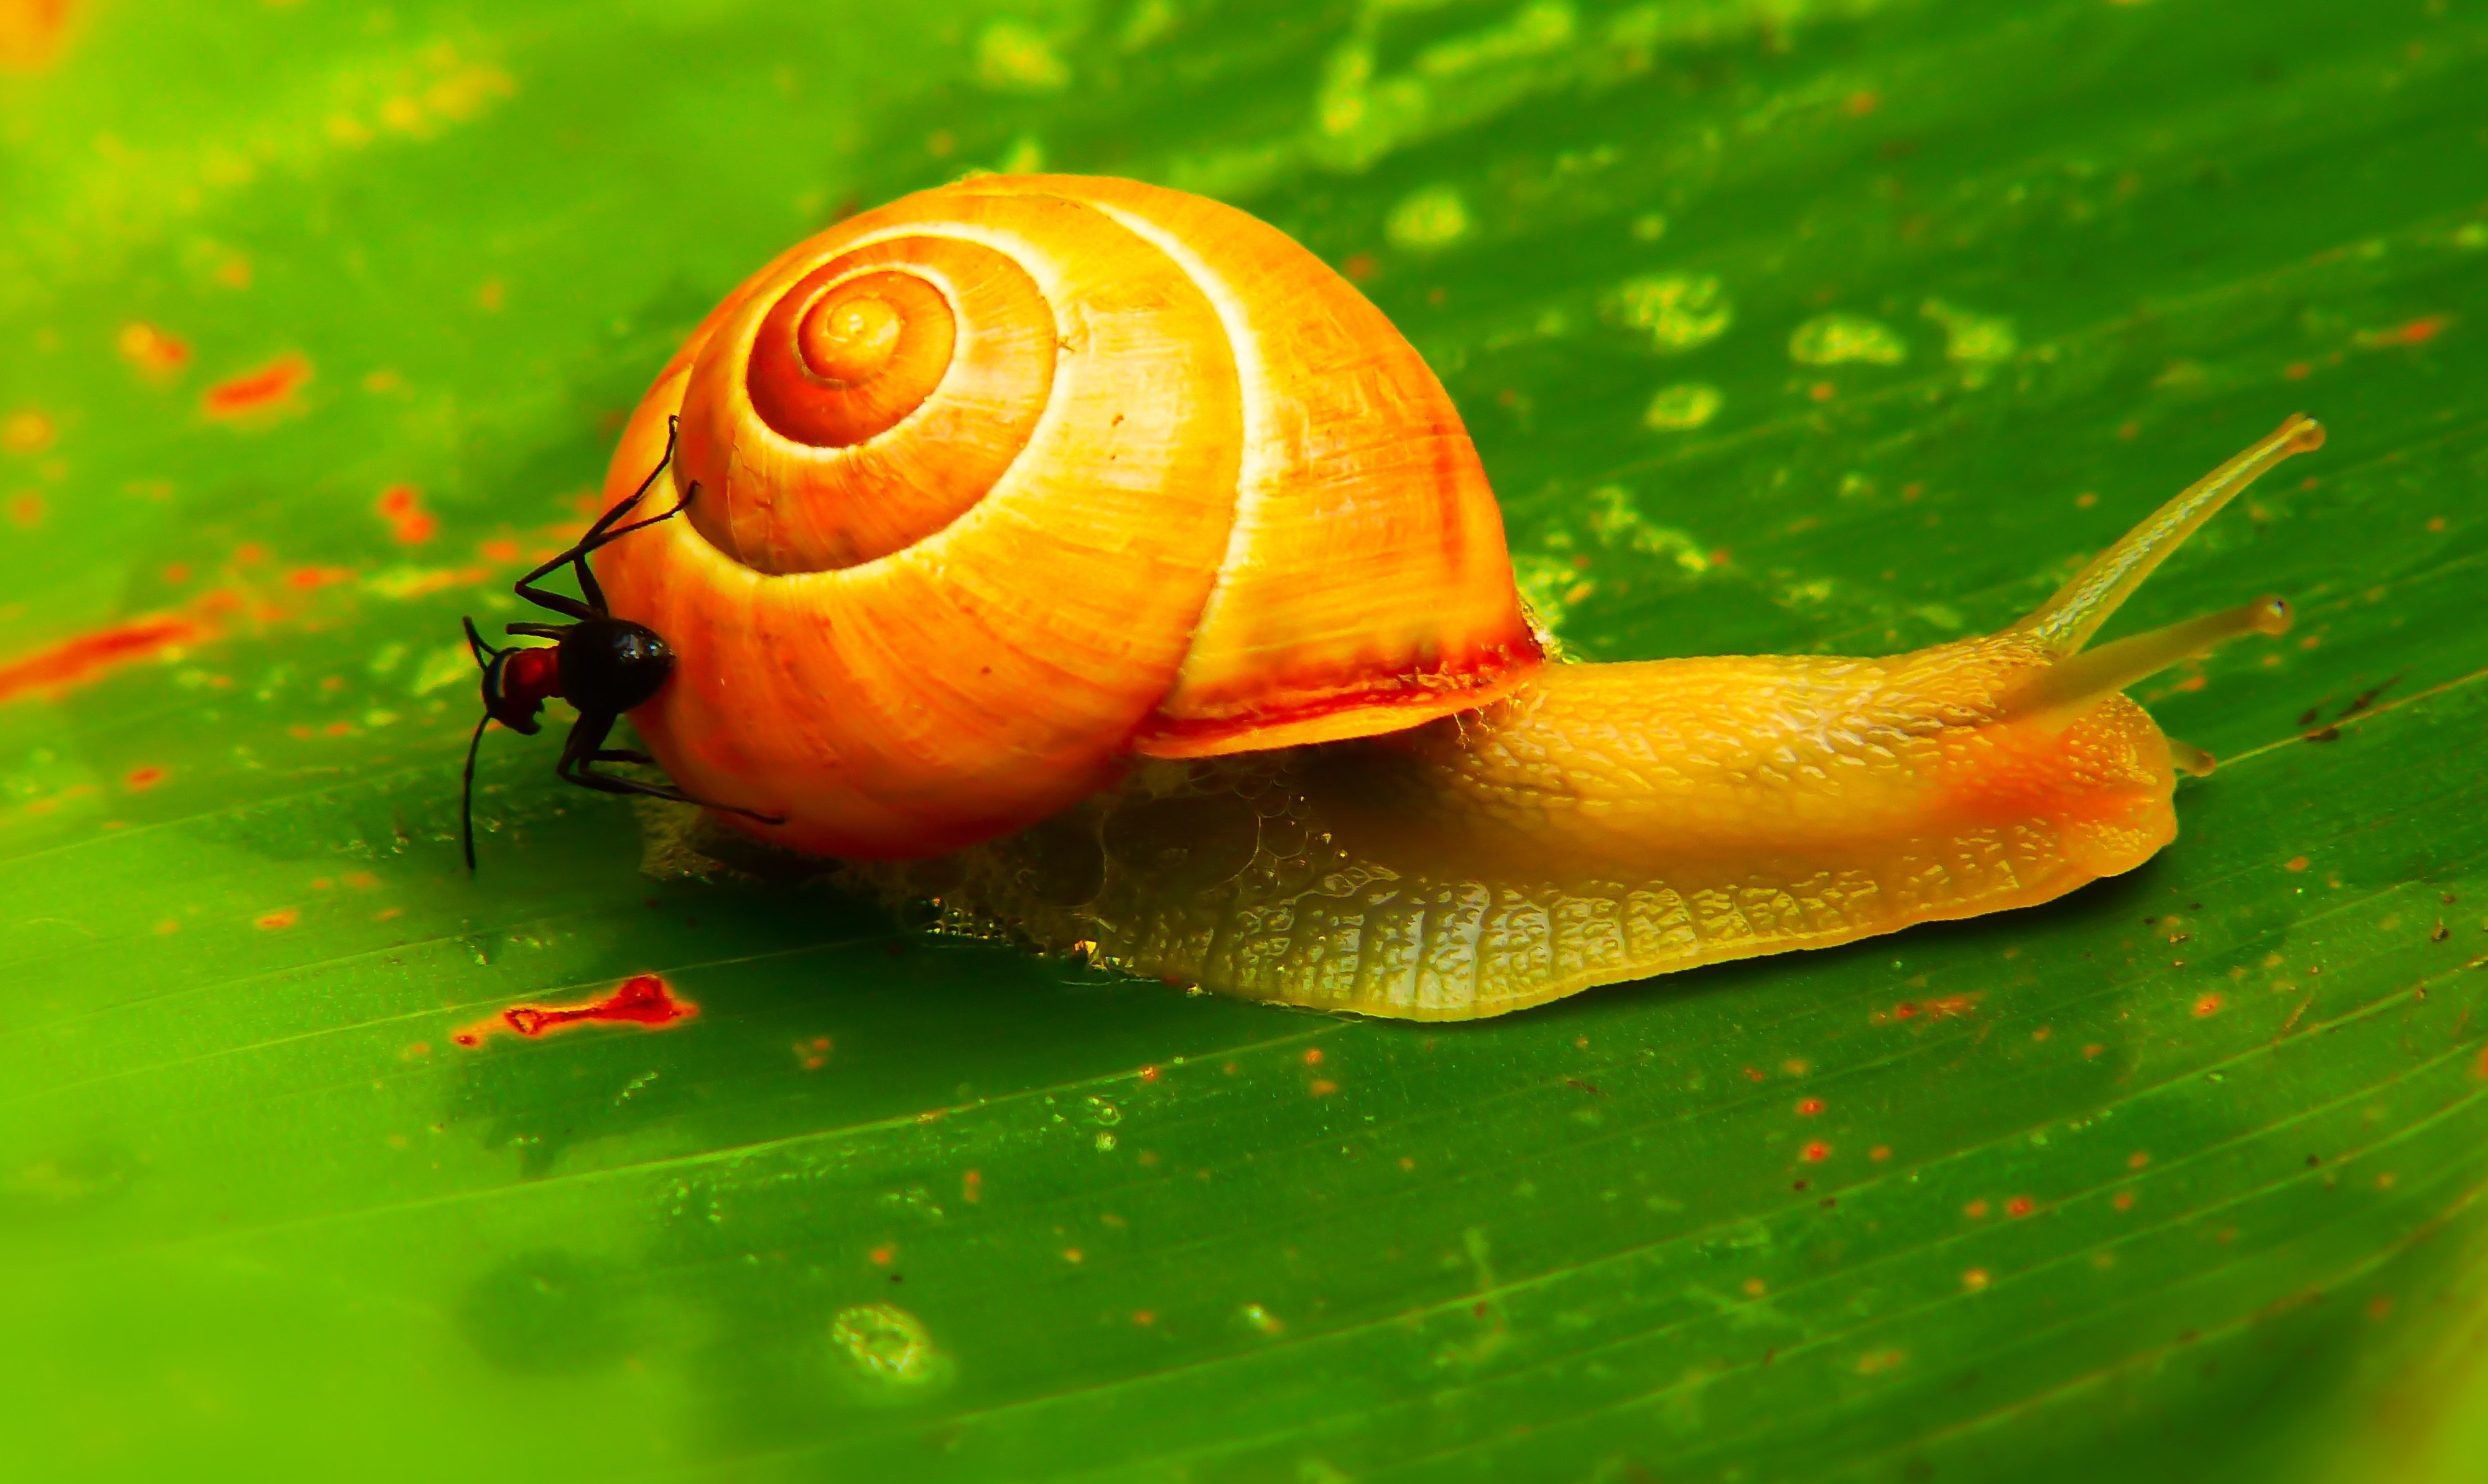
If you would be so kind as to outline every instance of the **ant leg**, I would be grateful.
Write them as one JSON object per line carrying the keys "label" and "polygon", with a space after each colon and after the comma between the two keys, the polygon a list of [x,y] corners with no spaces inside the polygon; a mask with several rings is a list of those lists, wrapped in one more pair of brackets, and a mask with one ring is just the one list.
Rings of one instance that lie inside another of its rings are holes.
{"label": "ant leg", "polygon": [[[616,528],[616,523],[637,507],[666,466],[672,462],[678,437],[678,417],[668,417],[668,441],[664,456],[633,493],[601,515],[576,545],[521,577],[513,587],[519,597],[575,619],[608,616],[605,601],[586,566],[584,554],[626,533],[676,515],[689,500],[689,494],[665,515]],[[573,564],[589,602],[584,602],[540,589],[534,585],[565,564]]]}
{"label": "ant leg", "polygon": [[653,759],[632,749],[606,749],[601,746],[616,719],[613,715],[581,715],[572,730],[556,768],[556,774],[571,783],[604,793],[653,798],[740,814],[765,824],[784,824],[784,816],[771,816],[751,809],[698,798],[670,784],[653,784],[595,771],[592,765],[601,761],[655,764]]}
{"label": "ant leg", "polygon": [[637,749],[618,748],[600,748],[586,755],[583,763],[617,763],[651,767],[658,766],[656,761],[651,755]]}
{"label": "ant leg", "polygon": [[686,489],[674,506],[659,515],[631,522],[582,539],[571,558],[581,591],[600,613],[608,611],[608,603],[586,559],[590,553],[623,537],[672,518],[683,512],[699,490],[699,485],[695,482]]}
{"label": "ant leg", "polygon": [[568,635],[577,626],[573,625],[554,625],[532,623],[515,623],[504,626],[508,634],[550,638],[558,641]]}

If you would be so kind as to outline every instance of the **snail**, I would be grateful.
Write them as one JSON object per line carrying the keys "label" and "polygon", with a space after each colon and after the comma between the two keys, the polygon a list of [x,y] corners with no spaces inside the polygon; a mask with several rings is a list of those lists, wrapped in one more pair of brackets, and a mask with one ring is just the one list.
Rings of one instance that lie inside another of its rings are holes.
{"label": "snail", "polygon": [[608,521],[664,503],[595,553],[610,614],[668,647],[672,671],[630,718],[714,841],[739,831],[784,852],[840,860],[843,880],[1140,974],[1258,999],[1427,1021],[1494,1016],[1607,983],[2040,903],[2144,862],[2174,836],[2174,775],[2209,771],[2210,756],[2165,738],[2123,688],[2229,637],[2287,629],[2276,597],[2097,647],[2090,637],[2163,559],[2263,471],[2324,437],[2298,415],[2161,508],[2027,617],[1995,633],[1887,658],[1737,657],[1583,664],[1550,658],[1515,589],[1496,502],[1448,393],[1380,313],[1304,247],[1234,208],[1126,180],[1033,176],[975,178],[866,211],[789,250],[736,290],[689,336],[626,426],[607,482]]}

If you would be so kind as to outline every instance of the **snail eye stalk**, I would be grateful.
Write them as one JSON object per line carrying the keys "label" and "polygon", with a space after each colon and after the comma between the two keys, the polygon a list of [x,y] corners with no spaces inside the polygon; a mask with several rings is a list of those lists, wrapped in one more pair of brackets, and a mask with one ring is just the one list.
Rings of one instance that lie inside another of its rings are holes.
{"label": "snail eye stalk", "polygon": [[[672,507],[657,515],[630,520],[675,455],[680,420],[669,418],[665,453],[636,490],[598,518],[577,543],[520,578],[513,587],[518,597],[570,620],[562,624],[516,623],[504,626],[509,634],[553,640],[550,647],[494,646],[484,639],[471,618],[462,619],[469,647],[480,667],[483,714],[470,738],[463,777],[461,840],[467,871],[476,870],[472,824],[473,779],[482,736],[495,721],[525,736],[538,732],[543,705],[554,697],[568,701],[578,712],[555,770],[565,780],[602,793],[651,797],[734,812],[771,825],[784,819],[694,798],[676,788],[596,771],[600,762],[656,766],[646,752],[603,745],[621,714],[651,700],[671,674],[675,657],[663,638],[645,625],[613,617],[587,556],[616,540],[681,515],[700,490],[694,482]],[[537,585],[567,564],[573,571],[582,597],[575,599]]]}

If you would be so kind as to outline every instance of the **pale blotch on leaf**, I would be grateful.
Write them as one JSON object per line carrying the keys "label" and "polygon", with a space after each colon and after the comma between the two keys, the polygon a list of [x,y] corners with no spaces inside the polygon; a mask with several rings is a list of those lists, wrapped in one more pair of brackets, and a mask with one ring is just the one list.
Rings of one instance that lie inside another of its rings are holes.
{"label": "pale blotch on leaf", "polygon": [[1630,234],[1635,240],[1645,242],[1655,241],[1665,235],[1668,225],[1668,219],[1663,213],[1656,211],[1646,211],[1635,216],[1630,225]]}
{"label": "pale blotch on leaf", "polygon": [[1716,387],[1706,383],[1686,382],[1665,386],[1654,394],[1644,412],[1642,420],[1645,427],[1661,432],[1681,432],[1698,429],[1712,420],[1722,405],[1722,394]]}
{"label": "pale blotch on leaf", "polygon": [[1597,586],[1569,556],[1557,552],[1514,551],[1512,558],[1515,584],[1535,628],[1549,635],[1559,634],[1570,605],[1592,595]]}
{"label": "pale blotch on leaf", "polygon": [[1712,564],[1704,546],[1686,531],[1652,522],[1638,509],[1631,490],[1621,485],[1605,485],[1590,490],[1586,498],[1589,530],[1603,546],[1665,558],[1686,576],[1704,576]]}
{"label": "pale blotch on leaf", "polygon": [[1733,322],[1733,307],[1715,274],[1664,274],[1638,277],[1628,280],[1610,293],[1602,306],[1613,320],[1649,335],[1654,349],[1667,354],[1690,350],[1720,337]]}
{"label": "pale blotch on leaf", "polygon": [[1835,313],[1816,317],[1801,323],[1791,336],[1790,354],[1795,361],[1806,365],[1826,365],[1853,362],[1891,366],[1907,359],[1908,345],[1895,331],[1879,322],[1859,316]]}
{"label": "pale blotch on leaf", "polygon": [[850,1306],[837,1312],[832,1324],[832,1341],[849,1363],[856,1377],[882,1389],[916,1391],[929,1386],[947,1375],[948,1361],[933,1346],[928,1330],[917,1316],[889,1302]]}
{"label": "pale blotch on leaf", "polygon": [[2457,247],[2467,250],[2488,249],[2488,222],[2474,221],[2463,225],[2452,233],[2452,241]]}
{"label": "pale blotch on leaf", "polygon": [[999,18],[989,23],[976,38],[975,74],[987,88],[1000,92],[1042,95],[1061,92],[1071,82],[1071,70],[1043,34],[1022,22]]}
{"label": "pale blotch on leaf", "polygon": [[1041,140],[1032,134],[1023,133],[1015,137],[1005,153],[997,163],[997,172],[1004,174],[1032,174],[1040,172],[1045,168],[1046,156]]}
{"label": "pale blotch on leaf", "polygon": [[430,652],[416,669],[408,686],[410,694],[420,696],[461,683],[473,684],[478,673],[471,652],[463,643],[445,645]]}
{"label": "pale blotch on leaf", "polygon": [[1936,298],[1927,299],[1920,313],[1942,327],[1947,336],[1946,354],[1951,361],[1975,366],[1990,365],[2013,358],[2020,347],[2013,323],[2009,319],[1981,315]]}
{"label": "pale blotch on leaf", "polygon": [[1396,247],[1414,252],[1432,252],[1451,245],[1469,234],[1472,224],[1465,202],[1458,191],[1445,184],[1424,187],[1401,199],[1389,212],[1385,225],[1386,238]]}

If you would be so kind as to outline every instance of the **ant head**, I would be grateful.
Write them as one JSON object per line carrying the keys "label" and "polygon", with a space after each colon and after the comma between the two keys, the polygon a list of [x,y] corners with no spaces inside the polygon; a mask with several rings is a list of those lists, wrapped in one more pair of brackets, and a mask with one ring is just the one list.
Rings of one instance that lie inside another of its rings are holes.
{"label": "ant head", "polygon": [[663,638],[644,625],[608,616],[579,621],[561,638],[556,651],[558,692],[583,714],[616,716],[645,704],[662,688],[674,667],[675,658]]}
{"label": "ant head", "polygon": [[535,735],[540,729],[540,714],[546,700],[562,693],[558,648],[495,648],[482,639],[470,618],[465,624],[471,650],[481,669],[481,695],[487,717],[523,735]]}

